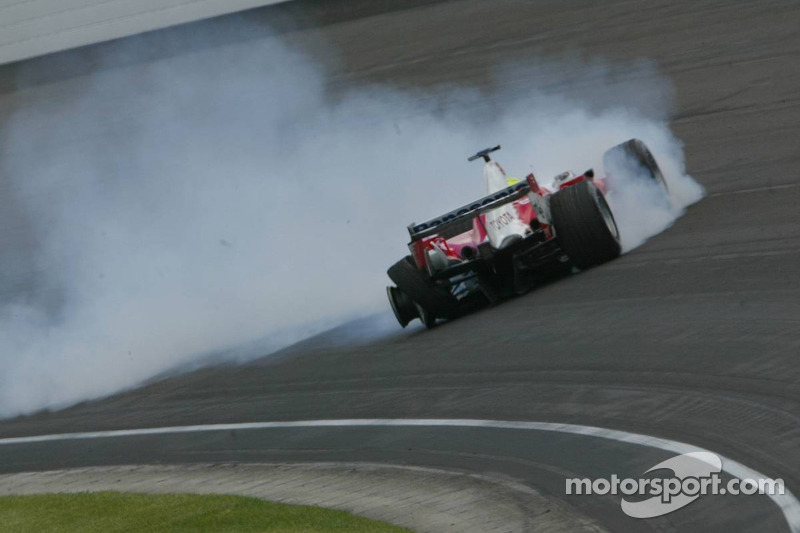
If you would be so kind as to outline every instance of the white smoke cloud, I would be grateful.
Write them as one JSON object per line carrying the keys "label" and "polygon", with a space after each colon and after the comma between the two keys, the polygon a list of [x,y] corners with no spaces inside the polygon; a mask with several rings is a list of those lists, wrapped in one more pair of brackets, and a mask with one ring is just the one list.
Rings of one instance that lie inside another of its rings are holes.
{"label": "white smoke cloud", "polygon": [[501,141],[505,148],[497,155],[509,174],[551,176],[568,169],[578,172],[597,165],[605,149],[634,136],[645,140],[661,164],[674,194],[672,206],[654,205],[636,196],[614,202],[627,250],[668,226],[703,190],[685,174],[681,146],[664,121],[669,103],[667,84],[650,65],[626,65],[637,77],[621,79],[607,64],[570,61],[572,68],[592,73],[591,84],[577,85],[546,62],[533,68],[545,74],[542,84],[487,92],[466,88],[440,88],[410,93],[384,86],[359,87],[330,96],[322,69],[310,59],[274,40],[216,47],[148,63],[108,69],[21,96],[25,104],[3,125],[2,166],[37,235],[34,261],[51,297],[26,303],[18,299],[0,309],[0,417],[110,394],[174,368],[208,360],[210,355],[253,356],[353,318],[385,311],[386,267],[406,253],[406,224],[429,217],[483,195],[480,166],[465,160],[474,151]]}

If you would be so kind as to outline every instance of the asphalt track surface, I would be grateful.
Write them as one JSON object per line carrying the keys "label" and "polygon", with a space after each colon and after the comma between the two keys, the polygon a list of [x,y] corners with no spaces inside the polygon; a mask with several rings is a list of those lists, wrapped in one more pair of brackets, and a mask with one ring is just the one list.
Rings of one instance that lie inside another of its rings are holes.
{"label": "asphalt track surface", "polygon": [[[342,52],[342,66],[335,84],[377,79],[414,87],[443,82],[487,84],[490,65],[509,59],[556,56],[572,50],[613,61],[650,57],[678,88],[673,130],[685,142],[688,171],[708,189],[708,196],[667,231],[617,261],[428,332],[413,330],[360,347],[340,345],[337,330],[246,366],[211,368],[158,382],[141,389],[60,411],[0,423],[0,437],[198,424],[327,419],[392,418],[524,420],[589,425],[670,439],[709,449],[786,483],[788,489],[800,494],[800,213],[798,134],[800,130],[800,4],[793,2],[542,2],[458,0],[345,18],[287,33],[287,39],[313,48],[319,36]],[[443,467],[508,475],[568,504],[615,531],[787,531],[779,509],[765,497],[705,496],[680,511],[648,521],[628,518],[619,509],[619,497],[565,497],[564,477],[616,475],[635,477],[673,453],[589,436],[484,428],[393,427],[314,427],[212,432],[0,446],[0,470],[5,472],[139,462],[286,461],[368,461]],[[524,78],[508,81],[524,87]]]}

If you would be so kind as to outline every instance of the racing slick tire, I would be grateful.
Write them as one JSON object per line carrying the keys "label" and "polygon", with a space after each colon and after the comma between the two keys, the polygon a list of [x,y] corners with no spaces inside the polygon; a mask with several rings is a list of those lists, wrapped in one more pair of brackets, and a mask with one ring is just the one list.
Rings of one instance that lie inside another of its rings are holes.
{"label": "racing slick tire", "polygon": [[419,312],[419,307],[402,291],[396,287],[389,286],[386,289],[391,308],[399,324],[404,328],[413,320],[420,317]]}
{"label": "racing slick tire", "polygon": [[668,187],[662,172],[653,155],[644,142],[638,139],[631,139],[606,151],[603,157],[603,165],[606,173],[613,182],[615,173],[618,174],[631,170],[625,168],[627,162],[630,161],[634,162],[641,168],[645,170],[649,178],[655,182],[666,192],[668,192]]}
{"label": "racing slick tire", "polygon": [[585,269],[609,261],[619,256],[621,249],[619,232],[612,213],[601,191],[591,181],[583,181],[555,193],[550,198],[550,207],[553,224],[558,242],[575,267]]}
{"label": "racing slick tire", "polygon": [[[407,256],[389,268],[387,272],[389,277],[397,287],[387,289],[391,305],[400,324],[404,327],[412,319],[418,317],[429,328],[433,326],[437,318],[452,318],[456,313],[458,304],[455,298],[448,292],[432,283],[422,271],[415,266],[411,257]],[[415,306],[413,314],[411,308],[405,297]]]}
{"label": "racing slick tire", "polygon": [[426,309],[418,304],[416,304],[417,309],[420,320],[425,326],[428,330],[432,328],[436,325],[436,316],[431,313]]}

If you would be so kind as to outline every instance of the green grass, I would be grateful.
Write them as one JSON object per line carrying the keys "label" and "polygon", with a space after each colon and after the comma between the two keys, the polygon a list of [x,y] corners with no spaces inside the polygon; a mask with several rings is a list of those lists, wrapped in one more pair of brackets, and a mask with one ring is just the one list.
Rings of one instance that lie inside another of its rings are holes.
{"label": "green grass", "polygon": [[276,504],[254,498],[218,495],[157,495],[105,492],[71,494],[52,494],[0,497],[0,532],[66,533],[121,532],[194,532],[279,533],[345,532],[364,533],[401,533],[409,530],[355,516],[345,512],[312,507]]}

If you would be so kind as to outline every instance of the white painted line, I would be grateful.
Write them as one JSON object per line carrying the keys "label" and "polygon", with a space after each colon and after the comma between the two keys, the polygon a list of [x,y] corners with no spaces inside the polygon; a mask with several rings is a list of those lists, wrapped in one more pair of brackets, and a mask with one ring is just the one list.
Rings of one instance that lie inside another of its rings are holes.
{"label": "white painted line", "polygon": [[[339,420],[319,420],[217,424],[74,433],[56,434],[0,439],[0,446],[72,440],[112,438],[172,434],[243,430],[329,427],[432,427],[479,428],[548,431],[600,438],[659,449],[678,454],[702,451],[714,453],[722,459],[723,471],[739,479],[757,479],[769,477],[738,462],[712,451],[682,442],[617,430],[581,425],[526,421],[509,421],[466,419],[343,419]],[[792,533],[800,533],[800,502],[787,488],[784,494],[766,494],[780,509]]]}

